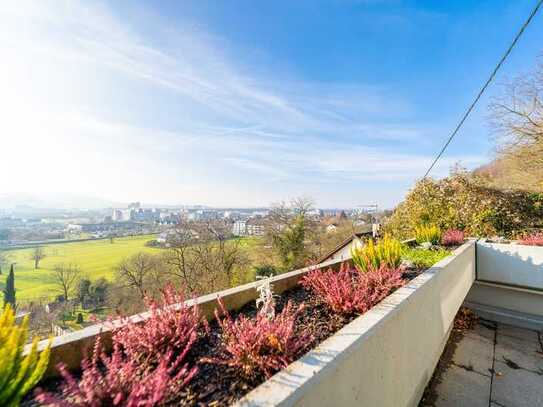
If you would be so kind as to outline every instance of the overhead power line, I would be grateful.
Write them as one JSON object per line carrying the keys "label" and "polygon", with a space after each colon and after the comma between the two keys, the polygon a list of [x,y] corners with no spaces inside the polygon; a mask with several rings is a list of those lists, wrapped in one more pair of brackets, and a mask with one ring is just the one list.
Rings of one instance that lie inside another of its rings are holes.
{"label": "overhead power line", "polygon": [[514,39],[494,69],[482,88],[481,88],[476,97],[464,114],[459,122],[426,172],[423,179],[427,177],[435,165],[439,160],[470,114],[480,99],[487,88],[493,80],[501,67],[513,49],[527,27],[537,13],[540,7],[543,3],[543,0],[539,0],[522,26],[514,38]]}

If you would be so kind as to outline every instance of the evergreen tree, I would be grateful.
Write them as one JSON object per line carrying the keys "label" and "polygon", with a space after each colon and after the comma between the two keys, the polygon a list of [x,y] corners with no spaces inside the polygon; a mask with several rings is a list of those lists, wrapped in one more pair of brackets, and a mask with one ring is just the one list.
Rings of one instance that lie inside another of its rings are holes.
{"label": "evergreen tree", "polygon": [[5,287],[4,292],[4,308],[9,303],[13,309],[17,308],[16,307],[15,281],[13,264],[12,263],[10,271],[7,278]]}

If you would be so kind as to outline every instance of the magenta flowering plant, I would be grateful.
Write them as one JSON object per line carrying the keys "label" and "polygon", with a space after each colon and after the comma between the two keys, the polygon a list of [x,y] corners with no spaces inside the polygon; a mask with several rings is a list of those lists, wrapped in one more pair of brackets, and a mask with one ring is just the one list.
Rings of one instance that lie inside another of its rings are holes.
{"label": "magenta flowering plant", "polygon": [[465,239],[464,232],[460,230],[455,229],[451,229],[444,232],[444,233],[442,237],[442,245],[445,246],[457,246],[463,244]]}
{"label": "magenta flowering plant", "polygon": [[252,318],[241,314],[234,320],[225,308],[223,301],[218,299],[222,316],[217,309],[215,315],[222,332],[221,339],[220,355],[216,357],[204,358],[202,362],[227,365],[238,369],[243,376],[248,379],[253,379],[261,375],[269,378],[276,372],[285,367],[297,358],[304,351],[309,347],[312,341],[312,337],[302,332],[297,332],[296,325],[297,318],[304,308],[304,305],[295,306],[289,301],[280,313],[276,313],[272,316],[265,312],[259,312]]}
{"label": "magenta flowering plant", "polygon": [[538,246],[543,246],[543,232],[538,232],[527,236],[519,240],[519,243],[523,245]]}
{"label": "magenta flowering plant", "polygon": [[301,284],[307,289],[313,292],[320,300],[328,305],[335,313],[345,315],[362,314],[382,300],[392,292],[404,284],[402,276],[403,272],[402,268],[396,268],[383,265],[367,273],[361,273],[343,264],[339,271],[329,270],[315,270],[310,272],[302,279]]}
{"label": "magenta flowering plant", "polygon": [[40,403],[59,407],[70,406],[87,407],[110,406],[129,406],[148,407],[166,404],[188,384],[198,371],[195,363],[187,363],[187,356],[201,333],[207,331],[201,327],[206,326],[196,305],[188,306],[182,293],[169,286],[163,290],[161,300],[157,301],[147,298],[146,303],[149,308],[145,321],[132,318],[123,320],[122,326],[113,331],[112,338],[113,350],[109,357],[103,350],[99,338],[95,343],[92,357],[82,360],[82,376],[78,381],[62,363],[58,367],[64,381],[60,388],[60,395],[42,391],[38,389],[36,399]]}
{"label": "magenta flowering plant", "polygon": [[119,344],[124,352],[132,357],[137,358],[140,363],[156,363],[166,354],[170,353],[184,357],[201,334],[207,330],[207,321],[203,318],[197,305],[187,305],[182,290],[176,290],[172,285],[167,285],[161,292],[160,301],[149,297],[144,300],[149,314],[143,324],[126,318],[124,326],[114,332],[112,341]]}
{"label": "magenta flowering plant", "polygon": [[115,344],[111,356],[107,356],[102,349],[100,340],[96,340],[92,358],[82,361],[82,375],[79,380],[73,376],[63,364],[59,364],[59,370],[64,381],[60,387],[60,395],[42,391],[38,388],[36,399],[39,403],[50,406],[61,407],[75,406],[82,407],[116,406],[139,407],[148,407],[161,405],[185,386],[197,372],[186,367],[178,369],[180,359],[176,359],[170,354],[164,355],[154,369],[143,369],[136,359],[130,357],[123,353],[119,345]]}

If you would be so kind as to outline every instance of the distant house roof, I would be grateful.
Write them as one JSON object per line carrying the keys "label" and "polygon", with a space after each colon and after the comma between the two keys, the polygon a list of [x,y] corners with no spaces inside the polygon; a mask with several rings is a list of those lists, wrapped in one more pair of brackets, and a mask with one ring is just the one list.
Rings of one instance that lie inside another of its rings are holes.
{"label": "distant house roof", "polygon": [[370,237],[372,236],[372,232],[371,230],[369,231],[363,231],[354,233],[350,236],[347,238],[335,248],[322,257],[318,262],[318,263],[322,263],[349,244],[356,238],[360,239],[364,237]]}

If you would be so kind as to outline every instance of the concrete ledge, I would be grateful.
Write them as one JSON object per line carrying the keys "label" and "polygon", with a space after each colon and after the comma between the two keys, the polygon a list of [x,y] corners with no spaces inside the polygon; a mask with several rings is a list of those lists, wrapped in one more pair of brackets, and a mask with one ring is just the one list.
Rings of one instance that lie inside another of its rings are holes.
{"label": "concrete ledge", "polygon": [[466,299],[466,305],[474,310],[483,318],[512,325],[530,329],[543,330],[543,292],[493,283],[476,281],[470,291]]}
{"label": "concrete ledge", "polygon": [[528,314],[497,307],[466,301],[463,305],[474,311],[479,316],[484,319],[518,327],[543,332],[543,317],[536,315]]}
{"label": "concrete ledge", "polygon": [[513,244],[488,243],[480,241],[477,244],[477,280],[487,281],[493,283],[508,285],[543,291],[543,247]]}
{"label": "concrete ledge", "polygon": [[[99,336],[106,350],[111,348],[111,331],[123,325],[123,320],[117,320],[112,322],[97,324],[69,334],[53,338],[49,365],[44,377],[51,377],[58,376],[57,364],[62,362],[70,369],[79,369],[83,358],[91,351],[96,340]],[[208,319],[214,318],[214,310],[218,307],[217,298],[222,297],[226,308],[230,310],[238,309],[257,298],[256,288],[260,283],[254,282],[202,296],[185,302],[189,305],[198,304],[203,315]],[[271,278],[275,293],[281,293],[297,286],[301,277],[309,271],[318,268],[329,268],[338,269],[344,261],[333,260],[325,262],[309,267],[282,274]],[[148,312],[130,316],[130,320],[140,324],[150,317]],[[38,345],[41,351],[47,344],[48,340],[42,340]],[[30,350],[30,344],[25,347],[25,354]]]}
{"label": "concrete ledge", "polygon": [[351,406],[355,405],[374,406],[417,406],[425,387],[432,375],[449,335],[454,318],[475,279],[475,240],[464,244],[448,257],[388,297],[369,311],[356,319],[302,358],[274,376],[239,401],[236,406]]}

